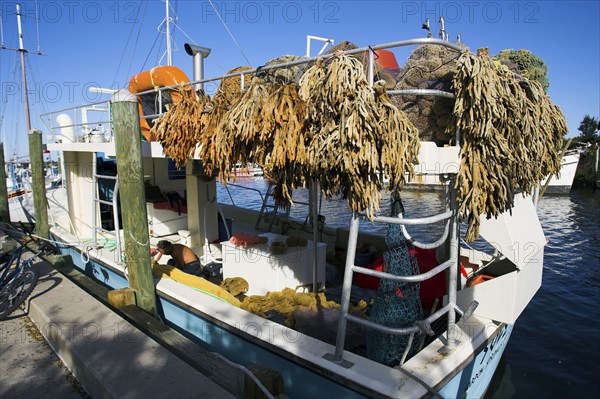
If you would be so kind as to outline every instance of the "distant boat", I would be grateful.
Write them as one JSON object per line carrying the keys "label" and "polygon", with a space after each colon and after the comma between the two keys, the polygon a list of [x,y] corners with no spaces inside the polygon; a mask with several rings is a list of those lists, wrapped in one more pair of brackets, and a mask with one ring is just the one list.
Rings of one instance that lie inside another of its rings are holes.
{"label": "distant boat", "polygon": [[261,177],[263,176],[263,171],[261,167],[257,165],[252,164],[247,166],[247,167],[239,165],[235,168],[231,170],[232,176],[235,176],[236,178]]}
{"label": "distant boat", "polygon": [[30,177],[30,171],[17,162],[13,160],[6,163],[6,168],[8,171],[6,185],[11,222],[21,222],[26,223],[31,222],[32,217],[31,213],[33,205],[31,190],[26,187]]}
{"label": "distant boat", "polygon": [[577,148],[576,149],[570,150],[566,152],[562,159],[562,163],[559,177],[555,176],[551,176],[549,182],[544,182],[547,186],[546,193],[569,193],[572,187],[580,158],[581,150]]}
{"label": "distant boat", "polygon": [[[547,185],[546,193],[569,193],[573,184],[578,164],[582,150],[577,148],[567,151],[563,157],[559,177],[552,176],[548,183],[548,178],[543,179],[540,183],[540,187]],[[446,183],[443,179],[443,175],[453,173],[458,171],[459,165],[447,164],[448,170],[439,170],[440,166],[437,164],[432,167],[426,164],[422,163],[415,168],[415,175],[412,180],[408,181],[406,189],[421,190],[442,190]],[[421,142],[421,151],[425,153],[437,152],[437,146],[432,142]]]}

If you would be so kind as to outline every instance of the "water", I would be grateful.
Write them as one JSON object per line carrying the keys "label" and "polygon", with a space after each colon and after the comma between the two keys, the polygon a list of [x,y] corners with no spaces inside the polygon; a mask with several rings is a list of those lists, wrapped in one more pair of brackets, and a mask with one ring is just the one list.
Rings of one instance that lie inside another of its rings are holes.
{"label": "water", "polygon": [[542,199],[538,212],[548,243],[545,250],[545,260],[542,286],[518,320],[501,364],[495,376],[493,389],[489,397],[498,398],[559,398],[600,397],[600,312],[599,308],[600,300],[600,192],[573,190],[571,194],[559,196],[547,196]]}
{"label": "water", "polygon": [[[217,190],[219,202],[232,203],[226,190],[230,191],[236,205],[251,209],[260,210],[262,201],[258,191],[264,196],[268,187],[267,181],[260,178],[240,178],[233,184],[229,184],[225,189],[221,184],[217,184]],[[402,193],[402,199],[406,212],[407,217],[414,218],[427,216],[445,211],[445,205],[442,192],[407,191]],[[326,226],[333,228],[341,228],[348,229],[351,218],[351,213],[348,209],[345,200],[337,197],[330,200],[322,200],[319,207],[319,214],[326,216]],[[293,191],[293,200],[296,205],[291,208],[290,217],[303,221],[308,213],[308,208],[300,203],[309,203],[309,191],[301,188]],[[367,221],[361,221],[361,231],[385,235],[387,228],[387,224],[376,223],[374,224]],[[380,214],[389,215],[391,200],[390,194],[382,191],[380,203]],[[430,233],[431,227],[421,228],[415,226],[409,228],[409,232],[416,239],[431,237],[426,233]],[[441,233],[443,229],[443,223],[433,225],[434,231]],[[238,186],[249,188],[256,191],[249,191]]]}
{"label": "water", "polygon": [[[548,243],[545,249],[544,271],[542,287],[517,321],[510,341],[486,398],[561,398],[600,397],[600,257],[600,191],[574,190],[569,195],[545,196],[540,203],[538,212]],[[408,217],[426,216],[443,210],[443,204],[440,193],[406,192],[402,194]],[[349,227],[350,213],[342,200],[323,203],[320,213],[327,217],[327,224],[334,227]],[[260,180],[246,180],[237,183],[266,192],[266,184]],[[385,227],[363,222],[361,228],[384,234]],[[306,190],[296,190],[293,198],[307,202]],[[382,200],[382,213],[389,209],[390,196],[383,195]],[[410,231],[417,240],[425,236],[425,232],[417,230],[413,227]],[[256,194],[256,200],[250,199],[252,209],[260,209],[260,197]],[[299,206],[291,212],[298,215],[307,210]],[[223,199],[227,192],[219,185],[219,199]],[[231,186],[233,192],[240,190]],[[441,226],[436,226],[436,230],[441,230]],[[247,193],[245,199],[251,198]]]}

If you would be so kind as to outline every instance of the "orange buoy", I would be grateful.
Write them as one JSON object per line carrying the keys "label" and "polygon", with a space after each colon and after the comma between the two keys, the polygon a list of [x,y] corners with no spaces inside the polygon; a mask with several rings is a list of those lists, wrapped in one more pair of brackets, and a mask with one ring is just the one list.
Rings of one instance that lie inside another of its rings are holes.
{"label": "orange buoy", "polygon": [[[137,96],[140,116],[140,126],[142,134],[146,140],[151,141],[154,139],[150,133],[155,119],[146,119],[141,116],[146,115],[152,115],[159,112],[158,101],[158,89],[162,87],[167,87],[189,82],[189,79],[182,70],[174,66],[160,66],[141,72],[130,79],[128,89],[131,93],[135,94],[154,89],[155,91]],[[163,90],[161,94],[161,99],[163,110],[166,105],[176,103],[180,100],[180,95],[177,89]]]}

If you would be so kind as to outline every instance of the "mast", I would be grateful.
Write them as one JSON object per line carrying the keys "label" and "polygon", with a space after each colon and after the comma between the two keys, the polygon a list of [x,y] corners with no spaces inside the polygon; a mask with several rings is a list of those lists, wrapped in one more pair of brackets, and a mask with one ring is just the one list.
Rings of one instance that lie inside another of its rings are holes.
{"label": "mast", "polygon": [[[25,60],[25,54],[32,54],[44,56],[44,54],[39,51],[35,52],[31,52],[25,49],[23,35],[23,31],[21,17],[21,8],[19,3],[16,3],[17,26],[18,32],[19,44],[19,48],[11,48],[4,46],[3,42],[0,46],[0,50],[7,50],[16,51],[20,53],[21,72],[22,86],[24,98],[25,113],[27,132],[31,131],[32,127],[31,122],[30,110],[28,97],[27,80]],[[16,160],[16,147],[14,150],[14,157]]]}
{"label": "mast", "polygon": [[166,16],[165,20],[166,28],[166,47],[167,61],[167,65],[171,66],[172,65],[171,42],[170,25],[169,6],[169,0],[165,0],[166,8]]}
{"label": "mast", "polygon": [[28,98],[27,83],[25,67],[25,53],[27,52],[24,47],[23,34],[22,29],[20,8],[20,4],[16,3],[16,10],[17,20],[19,43],[19,47],[18,51],[20,54],[21,71],[23,86],[24,98],[25,112],[27,131],[29,132],[31,128],[30,112]]}

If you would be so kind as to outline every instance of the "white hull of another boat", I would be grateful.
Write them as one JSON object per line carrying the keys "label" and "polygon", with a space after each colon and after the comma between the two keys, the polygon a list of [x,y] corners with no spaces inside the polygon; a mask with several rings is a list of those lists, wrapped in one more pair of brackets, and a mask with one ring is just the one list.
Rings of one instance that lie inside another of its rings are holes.
{"label": "white hull of another boat", "polygon": [[12,223],[30,223],[33,215],[33,199],[31,191],[23,194],[11,197],[8,199],[9,207],[10,219]]}
{"label": "white hull of another boat", "polygon": [[559,177],[555,176],[551,177],[547,188],[546,193],[569,193],[573,184],[580,156],[579,151],[571,154],[567,153],[562,159],[562,164]]}
{"label": "white hull of another boat", "polygon": [[[442,171],[440,167],[440,163],[427,163],[421,162],[415,169],[415,177],[407,183],[407,188],[415,190],[443,190],[446,184],[444,178],[444,174],[457,172],[459,164],[446,163]],[[541,187],[547,184],[546,193],[569,193],[573,184],[580,156],[579,152],[575,152],[566,154],[562,159],[561,170],[559,176],[552,176],[548,183],[547,178],[540,182]],[[425,146],[425,150],[421,152],[429,153],[433,150],[426,147],[428,146],[435,145],[434,143],[426,142],[421,144]],[[421,153],[420,158],[424,156]]]}
{"label": "white hull of another boat", "polygon": [[[33,192],[29,191],[23,194],[9,198],[9,209],[10,219],[12,223],[33,223],[35,220],[35,212],[33,196]],[[68,213],[65,207],[67,200],[66,195],[66,189],[59,187],[46,189],[46,196],[48,204],[48,216],[51,223],[58,223],[67,226],[70,224]]]}

